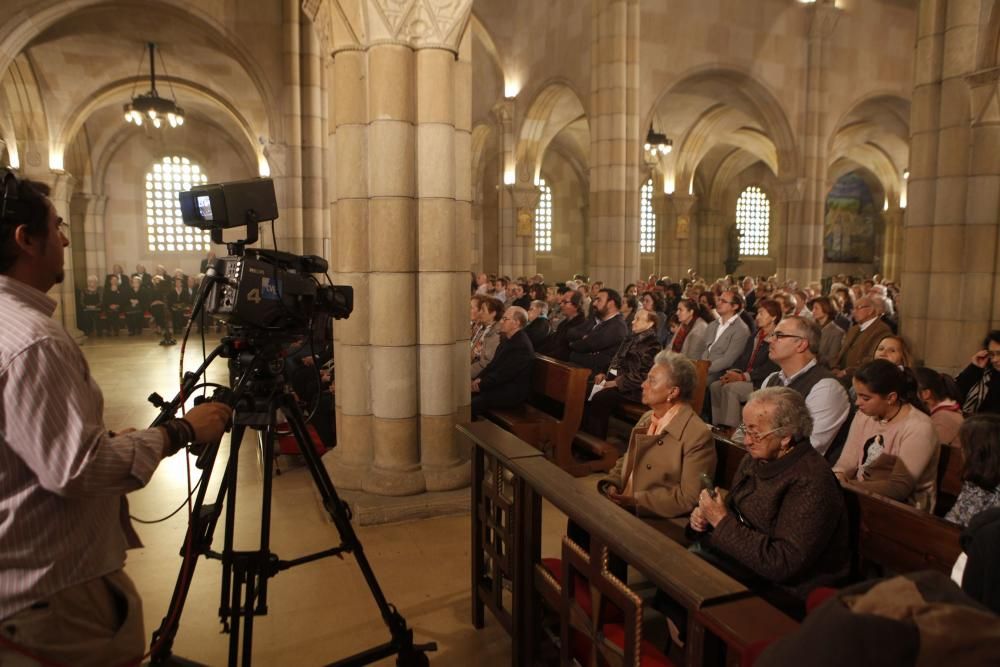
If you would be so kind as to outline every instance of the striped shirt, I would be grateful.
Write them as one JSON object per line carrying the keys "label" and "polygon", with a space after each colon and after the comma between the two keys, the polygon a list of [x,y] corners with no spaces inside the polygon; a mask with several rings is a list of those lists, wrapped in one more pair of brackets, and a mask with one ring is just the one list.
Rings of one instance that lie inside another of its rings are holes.
{"label": "striped shirt", "polygon": [[136,546],[124,510],[123,494],[146,485],[164,454],[166,438],[160,429],[135,432],[111,438],[103,423],[103,397],[78,346],[62,326],[51,319],[56,304],[43,293],[21,282],[0,274],[0,620],[60,591],[123,568],[127,546]]}

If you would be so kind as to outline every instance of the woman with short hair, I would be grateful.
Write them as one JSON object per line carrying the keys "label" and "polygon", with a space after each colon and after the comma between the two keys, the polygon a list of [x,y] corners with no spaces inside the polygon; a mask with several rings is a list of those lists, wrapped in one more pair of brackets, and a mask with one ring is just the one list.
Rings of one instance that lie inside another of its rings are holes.
{"label": "woman with short hair", "polygon": [[504,303],[497,298],[485,296],[480,300],[479,322],[483,328],[481,335],[471,351],[471,379],[476,379],[492,360],[500,343],[500,330],[498,324],[504,309]]}
{"label": "woman with short hair", "polygon": [[850,572],[848,519],[843,494],[823,457],[809,443],[814,422],[800,393],[785,386],[754,391],[743,411],[743,427],[747,452],[736,472],[727,497],[702,490],[697,508],[691,514],[690,527],[699,541],[699,551],[712,562],[750,584],[770,583],[760,593],[786,610],[800,614],[806,595],[817,586],[837,586]]}
{"label": "woman with short hair", "polygon": [[821,328],[821,334],[820,347],[817,356],[818,363],[830,368],[835,364],[841,350],[844,331],[835,321],[838,310],[831,297],[822,296],[814,298],[807,303],[814,319]]}
{"label": "woman with short hair", "polygon": [[893,334],[884,336],[877,344],[873,354],[873,359],[885,359],[893,363],[898,367],[903,368],[913,368],[912,357],[908,346],[903,338]]}
{"label": "woman with short hair", "polygon": [[959,435],[964,456],[963,485],[954,505],[944,518],[949,521],[966,527],[973,517],[983,511],[1000,506],[1000,415],[990,414],[981,414],[972,416],[962,424]]}
{"label": "woman with short hair", "polygon": [[936,478],[939,449],[937,433],[917,394],[917,384],[911,372],[903,370],[889,360],[877,359],[860,366],[852,380],[858,411],[852,422],[843,451],[833,470],[839,479],[899,501],[905,502],[925,511],[933,511],[936,499]]}

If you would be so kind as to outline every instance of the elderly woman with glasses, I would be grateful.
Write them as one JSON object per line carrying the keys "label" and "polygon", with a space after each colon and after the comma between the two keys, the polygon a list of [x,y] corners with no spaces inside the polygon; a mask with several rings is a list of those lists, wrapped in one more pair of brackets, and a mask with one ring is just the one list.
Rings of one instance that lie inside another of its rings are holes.
{"label": "elderly woman with glasses", "polygon": [[839,584],[849,573],[848,519],[842,492],[827,462],[809,443],[813,422],[801,394],[783,386],[753,392],[743,411],[745,442],[749,456],[745,457],[736,472],[729,492],[723,500],[720,494],[707,489],[701,493],[698,506],[691,514],[690,527],[699,538],[700,553],[737,577],[761,588],[759,592],[789,611],[798,613],[806,596],[814,587]]}

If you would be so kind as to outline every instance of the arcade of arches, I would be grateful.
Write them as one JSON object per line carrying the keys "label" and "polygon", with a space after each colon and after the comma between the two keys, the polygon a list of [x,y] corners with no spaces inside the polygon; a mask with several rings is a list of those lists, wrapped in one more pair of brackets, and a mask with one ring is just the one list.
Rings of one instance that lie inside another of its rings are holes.
{"label": "arcade of arches", "polygon": [[[167,264],[193,272],[203,254],[201,243],[179,237],[172,252],[147,243],[144,175],[167,155],[186,159],[214,182],[268,175],[275,181],[281,215],[274,228],[280,248],[328,257],[335,281],[355,287],[355,315],[336,326],[338,449],[327,459],[336,482],[347,488],[394,496],[460,488],[468,483],[468,458],[452,427],[469,416],[467,299],[470,269],[563,280],[579,270],[616,287],[651,273],[721,275],[732,244],[738,201],[753,192],[757,251],[746,251],[738,272],[811,282],[836,273],[882,274],[903,284],[902,330],[929,366],[959,367],[984,330],[1000,321],[1000,240],[997,214],[1000,195],[1000,4],[994,0],[329,0],[6,0],[0,14],[0,161],[53,186],[53,199],[73,230],[69,278],[57,288],[62,320],[72,329],[74,288],[117,263]],[[123,123],[121,105],[148,86],[141,52],[152,41],[162,55],[161,94],[174,95],[188,113],[184,127],[160,131]],[[536,252],[533,225],[520,224],[538,205],[542,180],[549,189],[551,251]],[[649,127],[672,139],[673,151],[650,156],[642,147]]]}

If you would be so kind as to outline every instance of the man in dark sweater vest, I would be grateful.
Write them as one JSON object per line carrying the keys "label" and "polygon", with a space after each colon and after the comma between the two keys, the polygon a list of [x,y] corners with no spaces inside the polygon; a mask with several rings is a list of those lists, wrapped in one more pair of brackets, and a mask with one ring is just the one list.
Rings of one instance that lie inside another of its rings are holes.
{"label": "man in dark sweater vest", "polygon": [[[810,440],[812,445],[820,454],[827,455],[832,443],[837,439],[841,448],[843,437],[837,438],[838,432],[843,428],[845,437],[851,411],[849,398],[843,387],[828,369],[816,363],[821,335],[820,327],[813,321],[800,317],[789,317],[782,320],[776,327],[770,338],[769,356],[781,369],[765,379],[760,388],[785,386],[797,391],[805,398],[806,405],[813,419],[814,425]],[[826,456],[828,461],[838,452],[830,452],[831,456]]]}

